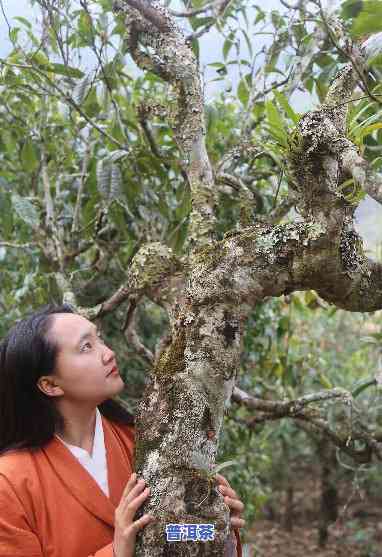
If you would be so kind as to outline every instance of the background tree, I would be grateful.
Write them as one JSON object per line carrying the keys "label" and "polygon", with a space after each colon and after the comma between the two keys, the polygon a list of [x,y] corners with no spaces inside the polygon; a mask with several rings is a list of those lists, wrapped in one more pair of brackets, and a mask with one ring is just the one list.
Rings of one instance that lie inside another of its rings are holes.
{"label": "background tree", "polygon": [[[257,414],[244,420],[247,430],[269,420],[291,417],[311,432],[325,436],[359,464],[382,458],[377,425],[372,428],[353,399],[377,382],[374,376],[352,390],[332,384],[320,369],[315,378],[324,389],[304,396],[301,375],[306,363],[291,346],[293,307],[333,306],[355,312],[371,312],[380,309],[380,264],[367,258],[353,224],[354,210],[366,192],[380,202],[380,57],[381,35],[363,36],[378,31],[380,2],[345,2],[338,14],[328,14],[319,2],[284,4],[285,9],[266,14],[261,7],[226,1],[188,4],[181,9],[142,1],[37,1],[41,16],[39,32],[20,16],[8,27],[13,49],[2,61],[1,202],[1,305],[6,317],[0,325],[4,330],[27,309],[52,299],[73,302],[85,316],[101,322],[128,362],[130,394],[136,400],[144,387],[143,370],[149,370],[137,420],[137,468],[151,486],[150,510],[161,520],[143,533],[138,550],[139,555],[183,555],[193,548],[195,555],[222,555],[229,532],[227,508],[212,483],[221,428],[231,399]],[[251,332],[263,318],[272,320],[272,310],[265,309],[264,302],[274,307],[277,323],[276,337],[287,346],[277,355],[265,351],[264,365],[272,361],[269,380],[275,384],[271,401],[268,386],[252,397],[234,386],[240,365],[245,363],[246,345],[258,342]],[[201,38],[213,30],[224,38],[221,58],[211,64],[226,89],[206,104],[199,60]],[[166,544],[163,533],[166,522],[214,522],[218,534],[210,544]],[[302,89],[322,103],[303,116],[294,111],[289,99]],[[143,72],[132,76],[125,61],[129,55]],[[343,402],[332,421],[330,400]],[[239,80],[233,91],[231,68],[237,70]],[[135,360],[129,358],[128,347],[135,351]],[[270,37],[259,46],[257,38]],[[305,298],[292,292],[307,291]]]}

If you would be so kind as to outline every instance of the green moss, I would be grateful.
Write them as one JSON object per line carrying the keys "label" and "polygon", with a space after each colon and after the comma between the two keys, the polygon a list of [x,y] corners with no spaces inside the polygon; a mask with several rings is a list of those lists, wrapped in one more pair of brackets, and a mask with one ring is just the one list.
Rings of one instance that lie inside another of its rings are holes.
{"label": "green moss", "polygon": [[304,142],[303,137],[297,125],[288,136],[288,148],[286,152],[287,157],[289,161],[293,163],[297,163],[301,156],[304,152],[305,147],[304,146]]}
{"label": "green moss", "polygon": [[181,325],[177,331],[176,335],[168,349],[163,352],[160,357],[154,372],[157,377],[169,376],[173,376],[177,373],[184,370],[185,365],[184,360],[184,355],[186,340],[185,330]]}
{"label": "green moss", "polygon": [[287,162],[288,172],[293,182],[297,182],[304,166],[305,152],[306,148],[304,138],[302,135],[298,126],[297,125],[288,137],[288,146],[286,150],[286,156]]}
{"label": "green moss", "polygon": [[217,266],[225,255],[226,249],[222,242],[213,242],[203,247],[193,254],[193,264],[198,265],[205,264],[208,268]]}

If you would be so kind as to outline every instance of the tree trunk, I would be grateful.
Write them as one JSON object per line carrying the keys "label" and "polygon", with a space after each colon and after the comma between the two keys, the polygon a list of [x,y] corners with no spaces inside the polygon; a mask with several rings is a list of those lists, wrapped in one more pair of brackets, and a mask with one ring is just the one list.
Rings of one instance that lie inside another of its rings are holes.
{"label": "tree trunk", "polygon": [[284,529],[289,532],[293,532],[293,515],[294,493],[294,486],[291,484],[289,484],[286,489],[285,505],[284,509],[283,524]]}
{"label": "tree trunk", "polygon": [[338,496],[336,482],[337,462],[334,449],[327,439],[323,438],[319,445],[318,450],[321,466],[321,488],[320,511],[318,542],[319,547],[324,547],[328,539],[328,528],[329,524],[336,521],[338,517]]}
{"label": "tree trunk", "polygon": [[[217,452],[217,443],[222,425],[225,405],[231,394],[239,359],[240,333],[238,311],[228,304],[209,307],[184,307],[173,331],[172,343],[160,357],[150,377],[138,414],[136,468],[138,474],[144,477],[151,490],[149,503],[145,507],[145,512],[150,512],[158,519],[158,523],[145,528],[137,543],[137,553],[140,557],[189,556],[205,556],[218,557],[234,555],[229,524],[229,511],[211,476]],[[213,524],[215,533],[213,541],[167,541],[165,533],[167,524]]]}

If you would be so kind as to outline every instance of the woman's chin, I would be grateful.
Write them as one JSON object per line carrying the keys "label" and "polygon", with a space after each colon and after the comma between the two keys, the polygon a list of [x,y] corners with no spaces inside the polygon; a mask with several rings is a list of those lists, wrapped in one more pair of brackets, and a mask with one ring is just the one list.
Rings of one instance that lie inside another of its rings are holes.
{"label": "woman's chin", "polygon": [[126,386],[121,376],[119,376],[119,380],[117,377],[116,382],[116,384],[117,382],[119,386],[120,385],[118,392],[120,392],[124,390]]}

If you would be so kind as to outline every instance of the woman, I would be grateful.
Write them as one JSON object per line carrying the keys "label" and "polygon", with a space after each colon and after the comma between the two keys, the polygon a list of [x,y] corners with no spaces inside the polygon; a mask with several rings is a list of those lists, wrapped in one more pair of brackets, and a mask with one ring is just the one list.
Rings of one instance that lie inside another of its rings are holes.
{"label": "woman", "polygon": [[[0,344],[0,557],[133,557],[136,533],[155,519],[147,514],[134,521],[134,515],[150,494],[142,478],[138,481],[133,469],[134,432],[133,417],[113,399],[126,387],[118,371],[114,352],[106,346],[93,323],[74,312],[70,305],[48,305],[16,324]],[[220,490],[231,510],[231,526],[238,529],[245,523],[240,517],[243,505],[222,475],[216,475]]]}

